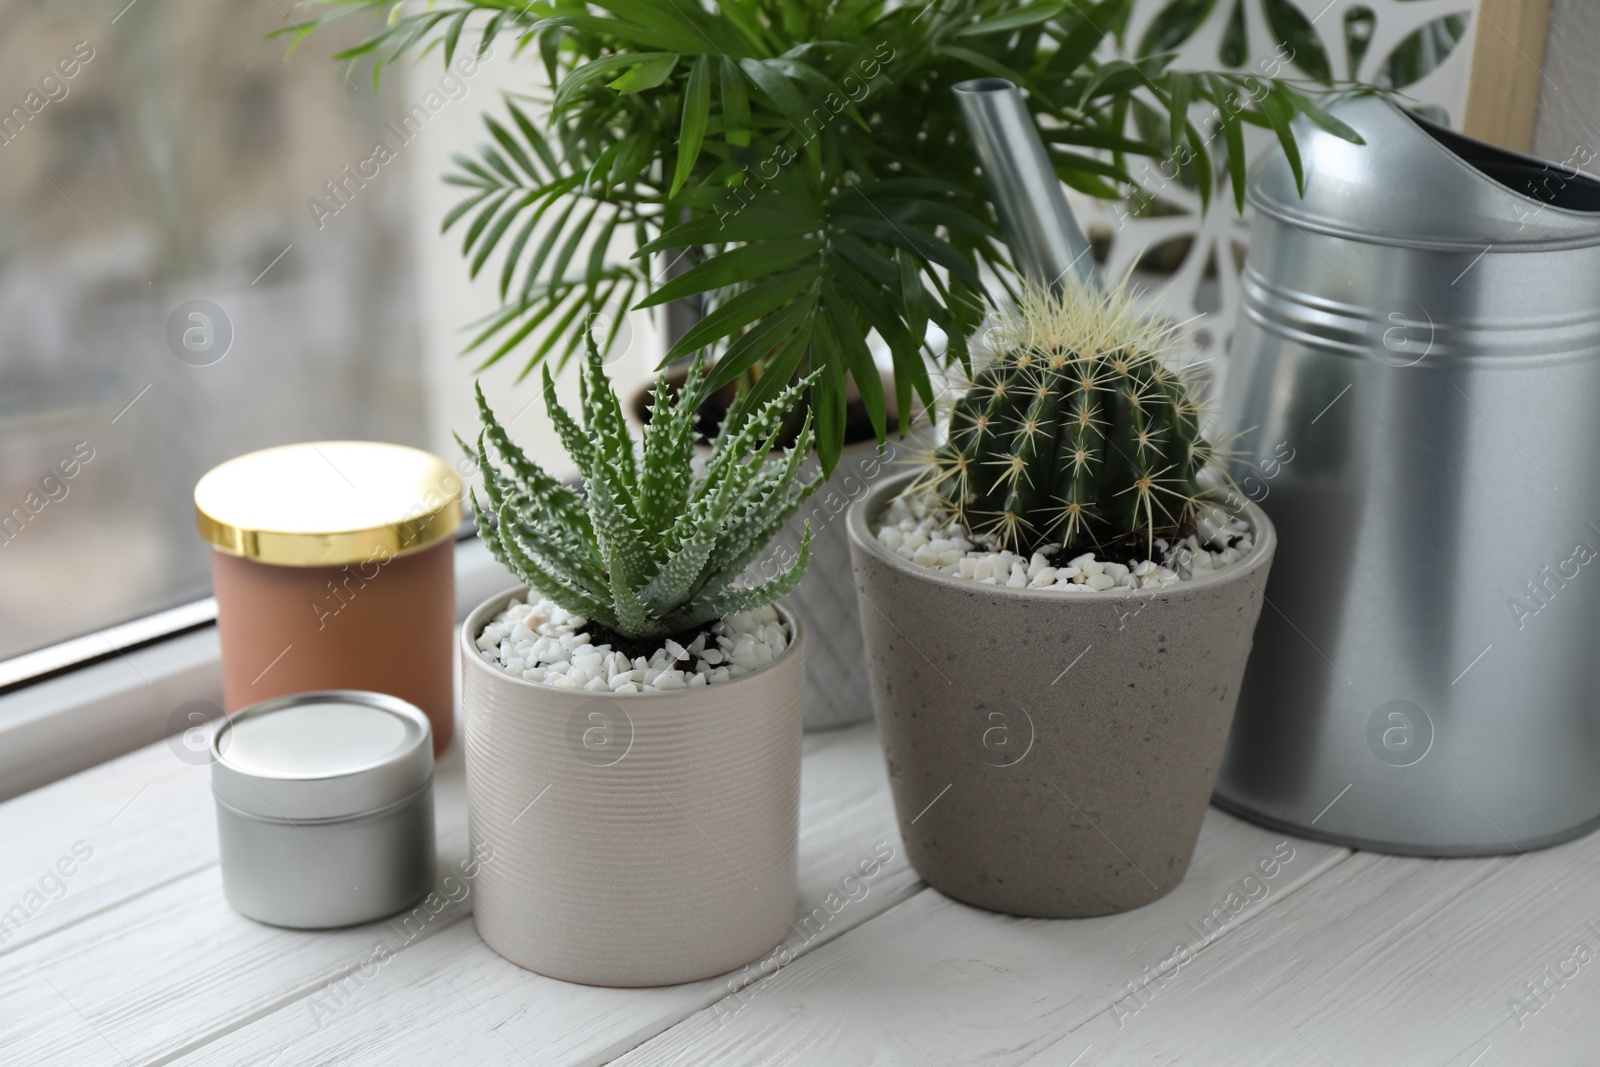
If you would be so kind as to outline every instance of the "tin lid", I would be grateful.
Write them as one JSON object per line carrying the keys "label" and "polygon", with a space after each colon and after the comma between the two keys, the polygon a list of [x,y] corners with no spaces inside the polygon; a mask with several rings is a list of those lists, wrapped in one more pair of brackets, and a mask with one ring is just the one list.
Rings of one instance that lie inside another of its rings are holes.
{"label": "tin lid", "polygon": [[213,468],[198,481],[194,495],[199,532],[218,550],[240,557],[287,566],[327,566],[386,559],[420,550],[451,536],[461,523],[461,479],[443,460],[419,449],[379,442],[329,441],[280,446],[243,455]]}
{"label": "tin lid", "polygon": [[1383,96],[1346,97],[1326,109],[1361,134],[1366,145],[1351,144],[1300,117],[1293,125],[1306,179],[1303,197],[1297,189],[1286,155],[1280,148],[1266,154],[1253,171],[1247,195],[1258,210],[1303,228],[1374,243],[1433,249],[1482,251],[1488,244],[1503,249],[1568,247],[1600,244],[1600,182],[1569,164],[1554,163],[1485,144],[1406,112]]}
{"label": "tin lid", "polygon": [[410,796],[430,779],[433,769],[431,730],[426,716],[414,706],[390,695],[354,690],[326,690],[262,700],[219,722],[211,741],[213,795],[232,808],[263,818],[307,821],[349,817],[380,809]]}

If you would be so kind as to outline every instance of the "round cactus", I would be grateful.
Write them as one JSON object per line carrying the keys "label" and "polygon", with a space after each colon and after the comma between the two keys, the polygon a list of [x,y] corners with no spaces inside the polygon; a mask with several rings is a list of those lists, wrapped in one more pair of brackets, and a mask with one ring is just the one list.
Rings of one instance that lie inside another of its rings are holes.
{"label": "round cactus", "polygon": [[996,311],[991,325],[974,346],[973,379],[950,411],[945,442],[935,449],[918,488],[930,491],[936,505],[981,541],[1025,554],[1052,548],[1087,549],[1136,544],[1150,553],[1157,538],[1177,539],[1190,531],[1203,493],[1202,472],[1215,467],[1215,451],[1199,430],[1200,411],[1183,376],[1166,362],[1175,329],[1139,314],[1125,286],[1105,296],[1070,284],[1060,293],[1025,287],[1016,303]]}

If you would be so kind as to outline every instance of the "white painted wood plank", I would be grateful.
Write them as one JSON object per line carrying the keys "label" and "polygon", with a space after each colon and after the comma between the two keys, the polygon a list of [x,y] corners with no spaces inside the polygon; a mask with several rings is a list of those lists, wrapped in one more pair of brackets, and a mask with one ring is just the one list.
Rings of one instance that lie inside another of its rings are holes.
{"label": "white painted wood plank", "polygon": [[[331,979],[357,974],[380,941],[397,948],[404,941],[393,927],[378,925],[309,934],[261,926],[234,914],[222,898],[215,865],[151,889],[0,957],[0,1062],[73,1064],[169,1062],[192,1052],[194,1062],[266,1063],[306,1032]],[[355,983],[350,1002],[282,1062],[396,1062],[395,1050],[408,1050],[400,1061],[433,1064],[453,1054],[475,1056],[481,1049],[461,1035],[486,1034],[485,1017],[532,1062],[602,1062],[725,995],[726,982],[718,980],[665,990],[619,991],[570,985],[535,976],[493,956],[463,919],[471,897],[445,911],[388,963],[364,968],[377,979]],[[918,884],[901,856],[877,742],[870,726],[807,738],[802,786],[801,885],[809,907],[819,904],[881,840],[893,847],[895,859],[857,902],[843,906],[801,950],[814,948],[914,891]],[[452,864],[464,854],[463,804],[441,788],[441,824],[455,822],[455,831],[441,835],[443,857]],[[439,998],[441,977],[454,982],[467,997]],[[160,852],[159,825],[138,836]]]}
{"label": "white painted wood plank", "polygon": [[[657,990],[617,990],[563,983],[524,970],[496,956],[478,938],[467,921],[341,982],[328,984],[182,1059],[182,1065],[242,1065],[266,1062],[280,1054],[284,1063],[437,1064],[461,1055],[468,1062],[578,1065],[604,1063],[728,995],[730,985],[758,979],[763,970]],[[823,946],[917,891],[920,884],[903,857],[874,730],[869,726],[808,736],[802,774],[800,869],[801,912],[814,917],[788,941],[788,951],[798,956]],[[870,881],[845,883],[860,861],[874,856],[892,848],[894,858]],[[828,893],[837,893],[838,911],[817,919],[815,909],[827,907]],[[768,957],[774,969],[783,955]]]}
{"label": "white painted wood plank", "polygon": [[[185,761],[164,741],[0,804],[0,975],[5,971],[4,955],[62,928],[217,863],[217,837],[209,765]],[[465,826],[465,790],[461,745],[442,755],[436,768],[435,799],[437,826],[450,832]]]}
{"label": "white painted wood plank", "polygon": [[[207,860],[197,871],[162,882],[0,956],[0,1063],[50,1064],[143,1063],[192,1047],[254,1015],[295,998],[363,958],[387,923],[323,932],[288,931],[256,923],[234,913],[223,898],[220,869],[215,862],[215,826],[208,825],[198,842],[182,847]],[[459,757],[447,755],[436,768],[435,799],[441,873],[460,862],[466,852],[465,792]],[[151,883],[158,858],[176,851],[163,839],[164,825],[152,819],[109,854],[100,874],[114,882],[120,869],[144,883]],[[457,902],[417,923],[418,943],[464,917],[467,907]],[[211,802],[208,791],[197,801],[209,823]],[[103,856],[98,852],[83,870],[90,873]]]}
{"label": "white painted wood plank", "polygon": [[1103,1014],[1073,1036],[1094,1049],[1083,1065],[1204,1063],[1255,1064],[1428,1064],[1466,1067],[1600,1063],[1600,903],[1593,888],[1600,876],[1600,834],[1528,856],[1480,860],[1423,860],[1359,854],[1195,961],[1194,968],[1136,1016],[1121,1021]]}
{"label": "white painted wood plank", "polygon": [[952,901],[930,889],[780,973],[765,996],[743,1005],[734,997],[703,1012],[616,1061],[631,1067],[674,1064],[1019,1064],[1049,1051],[1039,1062],[1069,1063],[1080,1049],[1062,1041],[1086,1021],[1105,1011],[1183,944],[1197,959],[1267,918],[1302,887],[1348,857],[1346,850],[1271,834],[1212,809],[1208,814],[1191,871],[1181,886],[1160,901],[1123,915],[1083,920],[1031,920],[993,914]]}
{"label": "white painted wood plank", "polygon": [[80,919],[216,862],[217,846],[208,767],[184,763],[165,745],[158,743],[0,805],[0,969],[5,954]]}

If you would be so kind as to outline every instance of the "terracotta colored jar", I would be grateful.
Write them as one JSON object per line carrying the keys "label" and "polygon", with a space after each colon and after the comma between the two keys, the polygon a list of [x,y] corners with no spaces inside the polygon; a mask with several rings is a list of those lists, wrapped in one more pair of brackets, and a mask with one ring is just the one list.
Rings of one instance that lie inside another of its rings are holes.
{"label": "terracotta colored jar", "polygon": [[221,646],[225,710],[230,713],[275,696],[325,689],[367,690],[393,695],[420,708],[431,721],[435,754],[449,745],[453,732],[454,534],[462,519],[460,477],[443,460],[419,450],[385,443],[340,441],[297,444],[254,452],[223,463],[202,477],[195,490],[198,530],[213,546],[212,569]]}

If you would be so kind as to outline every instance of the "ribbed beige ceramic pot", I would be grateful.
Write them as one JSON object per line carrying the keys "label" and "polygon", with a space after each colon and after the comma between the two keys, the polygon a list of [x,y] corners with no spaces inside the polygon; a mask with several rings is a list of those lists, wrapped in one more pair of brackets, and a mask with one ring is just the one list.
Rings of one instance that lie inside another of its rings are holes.
{"label": "ribbed beige ceramic pot", "polygon": [[1186,873],[1224,750],[1277,536],[1265,514],[1251,504],[1245,513],[1256,543],[1244,560],[1210,575],[1161,590],[1075,593],[998,587],[944,575],[901,558],[881,545],[868,526],[911,481],[909,474],[882,482],[850,509],[848,525],[872,690],[902,837],[913,865],[927,882],[951,897],[994,910],[1035,917],[1084,917],[1124,911],[1154,901],[1177,885]]}
{"label": "ribbed beige ceramic pot", "polygon": [[792,613],[779,609],[795,638],[783,655],[769,667],[728,683],[664,693],[612,694],[564,690],[514,677],[484,659],[474,643],[485,624],[525,590],[511,590],[484,603],[462,624],[462,702],[471,846],[487,856],[474,886],[474,921],[485,943],[508,960],[553,978],[606,986],[653,986],[690,981],[726,972],[763,955],[785,937],[795,906],[804,634]]}

